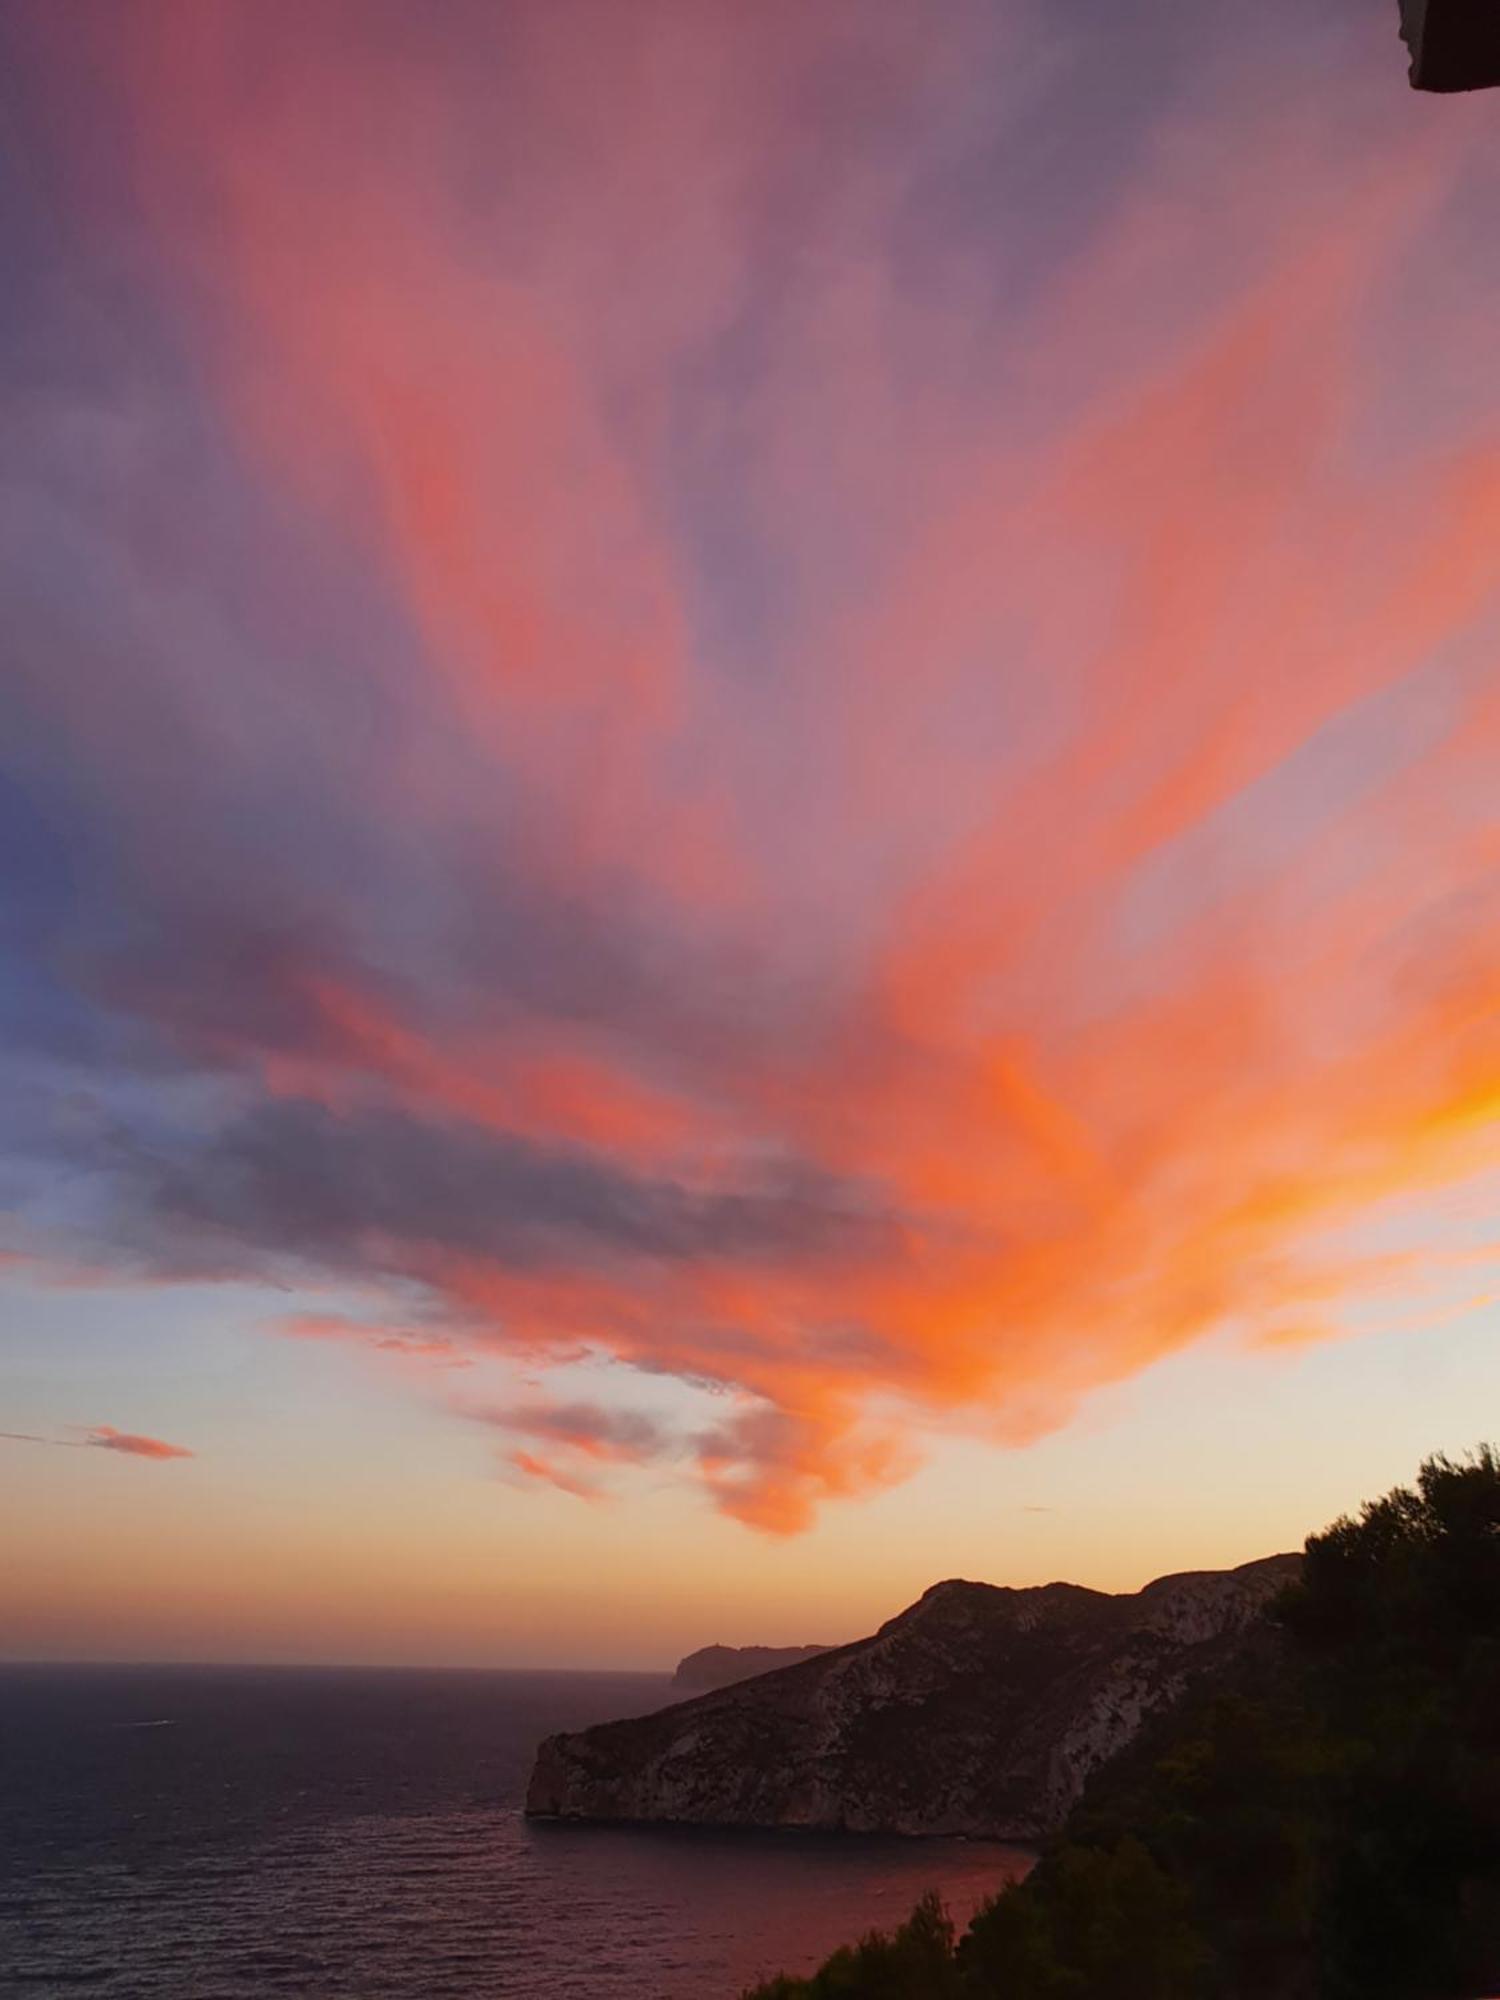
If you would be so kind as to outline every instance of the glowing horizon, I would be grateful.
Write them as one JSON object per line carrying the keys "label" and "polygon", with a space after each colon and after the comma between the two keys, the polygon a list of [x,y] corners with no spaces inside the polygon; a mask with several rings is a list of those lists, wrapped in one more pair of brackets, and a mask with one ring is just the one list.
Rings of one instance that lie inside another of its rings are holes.
{"label": "glowing horizon", "polygon": [[[1121,1588],[1172,1567],[1168,1478],[1208,1459],[1145,1442],[1164,1418],[1234,1427],[1237,1397],[1264,1397],[1260,1451],[1295,1435],[1291,1470],[1178,1538],[1198,1557],[1239,1561],[1479,1432],[1500,1312],[1500,403],[1487,343],[1500,283],[1476,253],[1496,191],[1486,105],[1412,98],[1391,21],[1348,3],[1310,27],[1286,0],[1241,23],[1052,3],[715,6],[309,4],[272,39],[243,0],[150,0],[88,22],[30,3],[8,10],[27,174],[3,210],[20,327],[9,361],[12,639],[0,795],[9,917],[1,981],[0,1308],[12,1316],[0,1498],[39,1514],[18,1578],[24,1648],[295,1634],[353,1649],[491,1646],[478,1575],[499,1546],[527,1607],[515,1657],[799,1637],[819,1603],[854,1621],[951,1568],[968,1482],[1014,1526],[1030,1466],[1055,1465],[1076,1530],[1005,1556],[1011,1582],[1057,1558]],[[1132,1480],[1117,1524],[1088,1491],[1090,1426],[1115,1422]],[[1465,1379],[1391,1399],[1403,1339]],[[367,1489],[345,1402],[387,1454]],[[213,1595],[214,1550],[240,1549],[241,1595]],[[1297,1370],[1326,1397],[1300,1426],[1288,1403]]]}

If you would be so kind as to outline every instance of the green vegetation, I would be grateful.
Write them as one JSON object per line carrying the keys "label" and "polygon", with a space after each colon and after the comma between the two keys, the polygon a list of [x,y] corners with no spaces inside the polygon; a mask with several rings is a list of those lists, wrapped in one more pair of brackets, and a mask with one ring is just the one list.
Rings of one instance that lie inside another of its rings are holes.
{"label": "green vegetation", "polygon": [[1181,1707],[1098,1778],[1030,1877],[985,1904],[961,1938],[933,1895],[898,1929],[840,1950],[809,1978],[775,1978],[744,2000],[1466,2000],[1500,1991],[1500,1456],[1488,1445],[1460,1463],[1439,1456],[1423,1464],[1415,1489],[1398,1489],[1307,1542],[1302,1579],[1279,1600],[1263,1644],[1249,1646],[1232,1682]]}

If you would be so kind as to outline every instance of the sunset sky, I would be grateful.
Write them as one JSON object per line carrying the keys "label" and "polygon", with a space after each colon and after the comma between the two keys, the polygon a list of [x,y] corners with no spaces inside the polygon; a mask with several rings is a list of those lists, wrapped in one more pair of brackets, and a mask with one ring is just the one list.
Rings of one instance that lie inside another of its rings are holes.
{"label": "sunset sky", "polygon": [[1500,1432],[1500,173],[1495,100],[1414,96],[1391,0],[810,0],[0,0],[3,453],[0,500],[0,1652],[12,1656],[661,1664],[699,1643],[853,1638],[945,1574],[1116,1587],[1282,1549],[1438,1450]]}

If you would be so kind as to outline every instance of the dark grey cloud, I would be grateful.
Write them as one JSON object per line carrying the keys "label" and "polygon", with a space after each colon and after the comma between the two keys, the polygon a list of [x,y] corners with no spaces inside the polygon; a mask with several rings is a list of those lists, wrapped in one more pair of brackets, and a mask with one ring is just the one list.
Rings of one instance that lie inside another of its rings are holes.
{"label": "dark grey cloud", "polygon": [[231,1246],[253,1265],[281,1257],[308,1267],[359,1270],[436,1252],[530,1270],[722,1258],[749,1264],[859,1259],[888,1247],[895,1226],[862,1189],[794,1166],[770,1171],[753,1187],[704,1190],[670,1177],[638,1174],[585,1150],[551,1148],[468,1124],[432,1122],[388,1107],[341,1114],[308,1100],[262,1100],[204,1129],[146,1132],[140,1119],[79,1118],[50,1135],[56,1163],[106,1182],[121,1248],[165,1268],[207,1257],[232,1264]]}
{"label": "dark grey cloud", "polygon": [[471,1417],[510,1435],[582,1451],[587,1454],[641,1462],[678,1455],[688,1443],[680,1434],[647,1413],[610,1407],[582,1400],[478,1407],[466,1411]]}

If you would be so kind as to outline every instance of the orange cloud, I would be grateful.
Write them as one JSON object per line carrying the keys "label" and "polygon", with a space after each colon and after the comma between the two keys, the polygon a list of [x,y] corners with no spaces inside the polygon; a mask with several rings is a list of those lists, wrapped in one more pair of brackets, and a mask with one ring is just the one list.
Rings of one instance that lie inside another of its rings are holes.
{"label": "orange cloud", "polygon": [[110,1425],[99,1425],[91,1428],[84,1442],[88,1446],[135,1457],[158,1461],[187,1458],[195,1456],[191,1450],[147,1436],[122,1432]]}
{"label": "orange cloud", "polygon": [[[933,193],[996,158],[992,92],[916,13],[867,30],[842,10],[777,9],[774,60],[734,6],[681,9],[658,40],[598,8],[580,37],[551,8],[517,8],[503,68],[520,82],[504,119],[430,21],[399,49],[331,6],[272,48],[251,9],[200,0],[151,11],[127,66],[141,197],[225,436],[330,561],[356,564],[403,640],[397,661],[341,662],[320,772],[352,858],[320,902],[310,855],[206,871],[211,909],[271,914],[232,942],[149,905],[147,972],[98,984],[220,1087],[212,1131],[120,1161],[152,1256],[173,1275],[197,1253],[421,1292],[417,1327],[302,1315],[281,1330],[451,1364],[487,1345],[543,1364],[591,1352],[722,1395],[724,1418],[689,1435],[561,1399],[479,1414],[518,1443],[506,1465],[591,1500],[636,1468],[683,1462],[724,1511],[774,1533],[904,1476],[940,1424],[1020,1445],[1065,1422],[1087,1394],[1225,1328],[1284,1347],[1344,1332],[1360,1303],[1421,1274],[1350,1239],[1383,1203],[1427,1201],[1500,1165],[1500,719],[1492,668],[1500,631],[1500,404],[1468,345],[1499,303],[1482,273],[1444,318],[1414,311],[1432,239],[1457,256],[1463,199],[1493,188],[1464,119],[1392,132],[1380,88],[1350,55],[1346,99],[1216,76],[1200,108],[1171,107],[1080,231],[1005,244]],[[138,874],[200,844],[151,808]],[[241,783],[278,825],[283,781],[247,757]],[[853,106],[830,83],[863,33]],[[1419,393],[1453,358],[1453,407]],[[834,172],[807,109],[824,92]]]}

